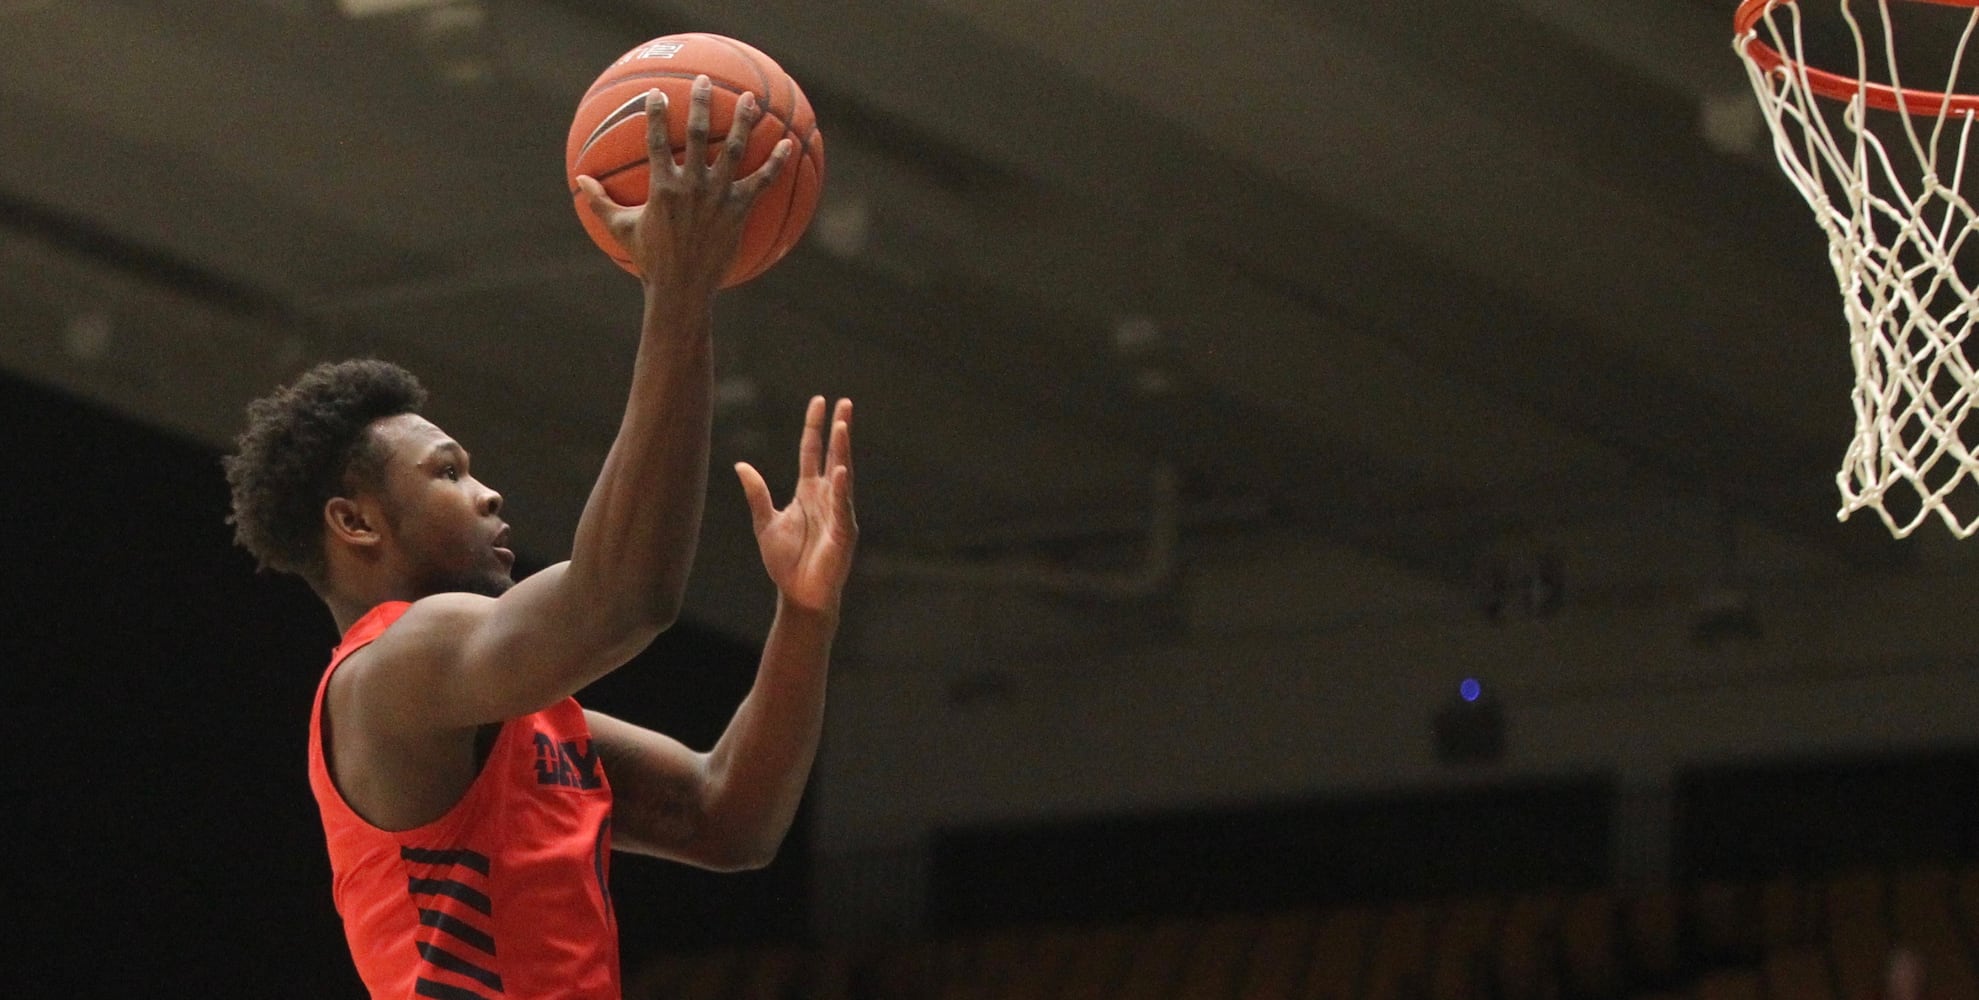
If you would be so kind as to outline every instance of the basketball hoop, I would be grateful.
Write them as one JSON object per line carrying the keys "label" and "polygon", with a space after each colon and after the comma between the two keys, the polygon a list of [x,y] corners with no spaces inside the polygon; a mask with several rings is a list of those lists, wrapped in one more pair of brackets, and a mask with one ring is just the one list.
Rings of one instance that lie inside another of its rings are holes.
{"label": "basketball hoop", "polygon": [[[1979,216],[1964,190],[1967,161],[1979,115],[1979,94],[1957,92],[1958,73],[1979,20],[1979,0],[1874,0],[1879,16],[1867,32],[1847,0],[1824,0],[1839,9],[1822,29],[1846,30],[1852,41],[1854,73],[1812,65],[1803,14],[1796,0],[1744,0],[1735,12],[1735,45],[1771,130],[1778,163],[1806,200],[1829,241],[1829,257],[1844,298],[1855,371],[1856,431],[1836,480],[1844,499],[1838,518],[1873,508],[1897,538],[1906,537],[1934,513],[1960,539],[1979,531],[1979,452],[1962,438],[1962,423],[1979,403],[1979,373],[1964,346],[1979,324]],[[1962,8],[1941,13],[1957,43],[1900,64],[1892,8]],[[1904,88],[1903,68],[1932,60],[1941,90]]]}

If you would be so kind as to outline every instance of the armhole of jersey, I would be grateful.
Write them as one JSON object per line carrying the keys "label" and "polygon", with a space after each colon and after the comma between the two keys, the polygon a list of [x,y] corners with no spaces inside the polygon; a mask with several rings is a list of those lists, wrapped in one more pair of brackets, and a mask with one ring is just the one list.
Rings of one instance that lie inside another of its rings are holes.
{"label": "armhole of jersey", "polygon": [[405,830],[391,830],[378,825],[358,811],[345,795],[335,769],[332,744],[333,740],[329,717],[330,695],[329,687],[336,673],[354,655],[370,645],[370,641],[346,651],[331,668],[323,683],[323,694],[317,709],[318,750],[321,754],[325,777],[340,807],[357,821],[376,831],[396,836],[413,834],[445,822],[472,796],[482,783],[511,720],[478,726],[473,737],[477,759],[475,775],[463,793],[433,820]]}

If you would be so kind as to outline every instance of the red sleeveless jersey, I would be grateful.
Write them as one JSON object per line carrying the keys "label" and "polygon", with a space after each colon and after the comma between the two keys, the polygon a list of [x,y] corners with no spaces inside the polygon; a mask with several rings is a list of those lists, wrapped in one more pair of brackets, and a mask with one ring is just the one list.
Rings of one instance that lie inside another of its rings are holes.
{"label": "red sleeveless jersey", "polygon": [[394,832],[372,826],[349,807],[329,774],[322,743],[323,698],[331,675],[345,658],[386,631],[410,605],[395,601],[376,607],[354,624],[334,653],[317,691],[310,724],[309,776],[326,834],[336,903],[356,967],[374,1000],[501,1000],[621,1000],[617,931],[608,889],[611,791],[580,708],[574,698],[504,723],[479,774],[460,801],[441,817],[416,829]]}

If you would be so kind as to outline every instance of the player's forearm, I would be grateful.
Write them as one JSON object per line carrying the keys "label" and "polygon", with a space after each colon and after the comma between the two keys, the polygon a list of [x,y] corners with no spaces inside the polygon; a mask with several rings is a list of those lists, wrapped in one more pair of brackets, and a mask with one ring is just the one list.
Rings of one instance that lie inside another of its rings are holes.
{"label": "player's forearm", "polygon": [[768,637],[753,687],[709,757],[709,786],[706,804],[708,835],[724,844],[724,854],[740,859],[744,866],[766,864],[774,856],[792,822],[814,761],[822,730],[830,651],[837,627],[837,613],[810,611],[780,603]]}
{"label": "player's forearm", "polygon": [[638,629],[650,635],[670,625],[677,615],[692,565],[705,499],[712,403],[712,293],[669,296],[664,291],[650,291],[623,421],[575,532],[571,562],[570,581],[584,592],[583,605],[596,611],[604,627]]}

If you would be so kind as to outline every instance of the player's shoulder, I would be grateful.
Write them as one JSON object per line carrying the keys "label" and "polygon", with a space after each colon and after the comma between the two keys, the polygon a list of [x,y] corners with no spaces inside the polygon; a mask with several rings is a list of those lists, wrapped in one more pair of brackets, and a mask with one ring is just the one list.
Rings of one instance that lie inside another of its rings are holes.
{"label": "player's shoulder", "polygon": [[406,604],[393,625],[394,630],[406,626],[423,627],[430,623],[453,623],[465,618],[485,616],[497,602],[495,598],[467,592],[446,592],[428,596]]}
{"label": "player's shoulder", "polygon": [[410,602],[395,602],[377,607],[353,628],[353,636],[368,623],[374,631],[363,645],[349,652],[339,673],[359,674],[374,672],[388,665],[428,659],[457,644],[473,625],[490,613],[494,600],[480,595],[452,592],[433,595]]}
{"label": "player's shoulder", "polygon": [[376,633],[346,654],[328,679],[327,697],[334,715],[352,721],[360,729],[373,729],[375,722],[402,729],[413,721],[406,715],[453,665],[464,638],[495,602],[491,598],[465,593],[444,593],[411,602],[379,607],[366,615]]}

